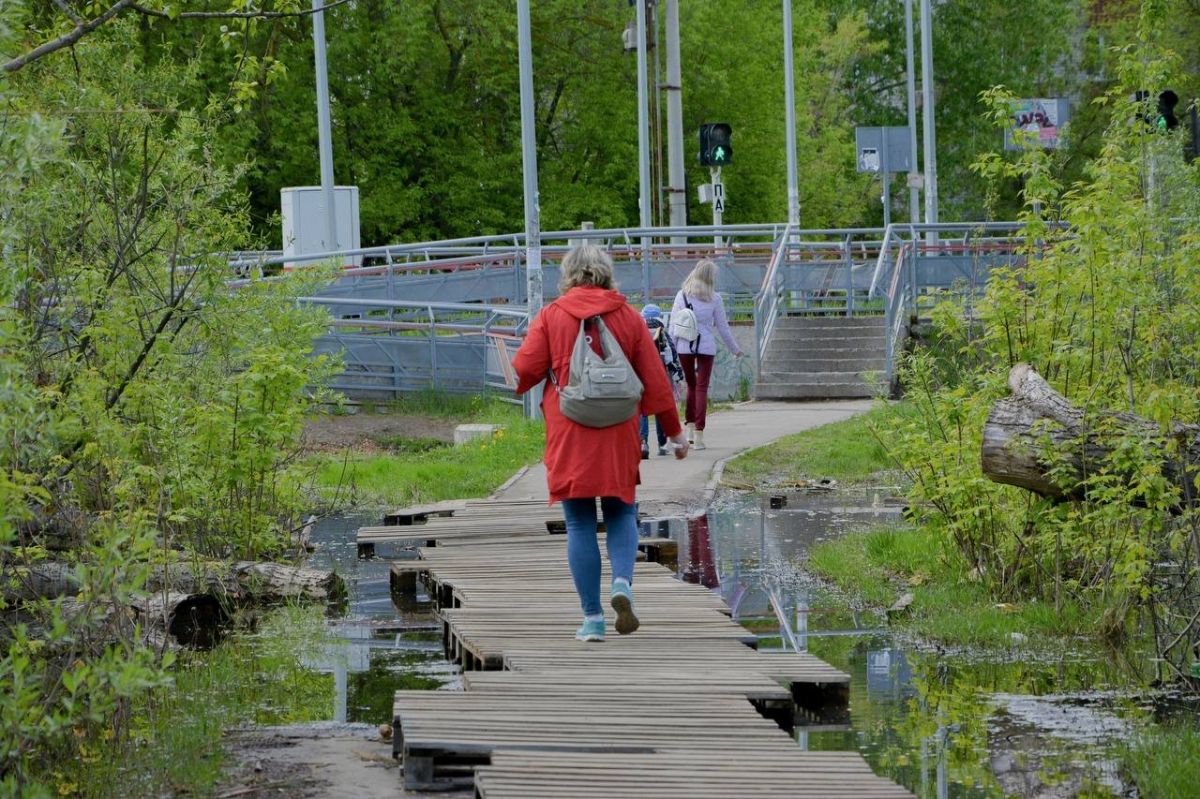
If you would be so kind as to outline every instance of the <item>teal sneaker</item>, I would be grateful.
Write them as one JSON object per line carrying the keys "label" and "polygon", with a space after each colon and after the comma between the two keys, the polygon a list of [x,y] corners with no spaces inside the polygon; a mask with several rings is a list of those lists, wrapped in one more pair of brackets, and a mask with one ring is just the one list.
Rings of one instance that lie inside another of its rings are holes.
{"label": "teal sneaker", "polygon": [[623,582],[613,584],[610,601],[611,606],[617,613],[615,628],[619,634],[625,635],[635,632],[640,626],[639,621],[633,610],[633,603],[631,589]]}
{"label": "teal sneaker", "polygon": [[578,640],[588,642],[600,642],[604,641],[605,635],[605,626],[604,621],[584,621],[583,625],[577,630],[575,637]]}

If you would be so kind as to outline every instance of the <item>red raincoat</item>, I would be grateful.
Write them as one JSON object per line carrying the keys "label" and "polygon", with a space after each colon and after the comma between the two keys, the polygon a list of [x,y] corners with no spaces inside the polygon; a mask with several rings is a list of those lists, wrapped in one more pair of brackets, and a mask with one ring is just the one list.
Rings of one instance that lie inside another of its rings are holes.
{"label": "red raincoat", "polygon": [[[570,359],[579,330],[579,320],[601,314],[644,386],[640,408],[643,415],[658,415],[667,436],[681,433],[677,409],[666,372],[643,318],[618,291],[588,286],[573,288],[537,315],[512,363],[518,376],[517,394],[524,393],[547,379],[551,365],[560,384],[568,383]],[[625,422],[606,428],[592,428],[577,424],[560,413],[557,390],[548,382],[541,405],[546,424],[545,466],[551,503],[564,499],[614,496],[632,504],[639,479],[640,439],[637,414]],[[599,342],[593,342],[593,347],[599,353]]]}

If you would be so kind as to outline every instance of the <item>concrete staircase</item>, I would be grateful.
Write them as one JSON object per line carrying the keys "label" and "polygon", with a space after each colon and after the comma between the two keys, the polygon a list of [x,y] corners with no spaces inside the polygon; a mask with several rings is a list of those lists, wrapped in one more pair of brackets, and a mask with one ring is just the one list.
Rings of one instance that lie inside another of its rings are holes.
{"label": "concrete staircase", "polygon": [[886,330],[884,317],[806,316],[786,316],[778,319],[759,371],[756,393],[758,399],[789,399],[860,398],[876,396],[883,392],[882,384],[886,367]]}

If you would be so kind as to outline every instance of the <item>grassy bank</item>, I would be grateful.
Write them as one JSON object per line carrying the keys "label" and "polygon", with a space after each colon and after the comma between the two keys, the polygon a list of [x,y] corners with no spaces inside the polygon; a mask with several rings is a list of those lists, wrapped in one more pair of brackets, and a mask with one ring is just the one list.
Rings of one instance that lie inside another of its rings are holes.
{"label": "grassy bank", "polygon": [[871,607],[888,608],[903,595],[911,592],[913,599],[907,610],[892,617],[892,625],[911,630],[925,638],[955,645],[1009,646],[1014,643],[1014,634],[1033,637],[1059,637],[1096,634],[1098,618],[1073,604],[1065,604],[1059,612],[1049,603],[1010,604],[997,602],[985,586],[972,580],[961,557],[932,532],[918,528],[896,528],[849,534],[814,546],[809,553],[808,568]]}
{"label": "grassy bank", "polygon": [[111,797],[117,785],[121,797],[153,797],[173,795],[211,796],[223,773],[222,735],[226,729],[242,724],[285,724],[330,719],[333,715],[333,676],[311,672],[301,664],[301,656],[322,646],[324,632],[323,607],[277,609],[264,617],[254,634],[239,634],[209,652],[184,652],[169,671],[173,683],[136,699],[120,723],[126,724],[128,733],[120,743],[110,727],[87,732],[93,739],[79,747],[84,754],[80,760],[68,759],[47,768],[49,781],[64,796]]}
{"label": "grassy bank", "polygon": [[455,424],[480,423],[504,425],[491,440],[480,439],[459,447],[431,440],[398,438],[376,442],[386,451],[382,453],[324,453],[313,458],[315,491],[321,502],[339,506],[398,506],[447,499],[487,496],[520,468],[541,459],[544,443],[544,424],[524,419],[520,406],[489,399],[426,395],[388,408],[403,412],[447,419]]}
{"label": "grassy bank", "polygon": [[862,483],[874,479],[879,473],[895,467],[883,445],[872,431],[872,427],[885,430],[895,415],[906,413],[903,405],[879,403],[870,411],[852,418],[781,438],[769,445],[750,450],[727,463],[723,475],[724,481],[764,488],[788,483],[827,478],[844,483]]}
{"label": "grassy bank", "polygon": [[1196,796],[1200,782],[1200,730],[1180,725],[1159,727],[1146,731],[1121,755],[1122,769],[1135,781],[1141,796],[1167,799],[1183,799]]}

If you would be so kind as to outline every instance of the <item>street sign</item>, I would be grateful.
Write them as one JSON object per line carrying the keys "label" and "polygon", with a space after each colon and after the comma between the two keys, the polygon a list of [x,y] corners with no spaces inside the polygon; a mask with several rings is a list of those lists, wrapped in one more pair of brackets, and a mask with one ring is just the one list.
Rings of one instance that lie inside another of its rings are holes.
{"label": "street sign", "polygon": [[1005,150],[1018,151],[1023,149],[1013,132],[1019,130],[1024,132],[1023,138],[1028,144],[1049,149],[1055,149],[1064,146],[1065,142],[1061,136],[1061,128],[1067,122],[1069,115],[1069,102],[1063,98],[1040,98],[1013,100],[1011,115],[1011,127],[1005,130],[1004,143]]}
{"label": "street sign", "polygon": [[897,172],[911,172],[915,167],[911,162],[912,135],[909,128],[905,126],[891,127],[855,127],[857,162],[857,171],[866,173]]}
{"label": "street sign", "polygon": [[724,212],[725,194],[723,183],[717,182],[712,183],[713,201],[713,208],[714,212],[719,213]]}

